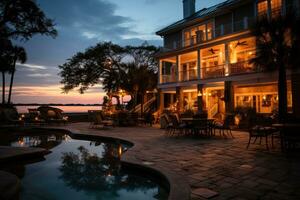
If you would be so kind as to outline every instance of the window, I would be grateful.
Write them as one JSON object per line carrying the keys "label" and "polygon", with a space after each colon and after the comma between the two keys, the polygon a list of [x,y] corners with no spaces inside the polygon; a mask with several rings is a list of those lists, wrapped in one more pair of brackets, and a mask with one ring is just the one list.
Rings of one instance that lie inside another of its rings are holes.
{"label": "window", "polygon": [[211,22],[208,23],[187,29],[184,32],[184,45],[185,47],[206,41],[212,39],[213,37],[212,32],[213,34],[213,26]]}
{"label": "window", "polygon": [[202,25],[198,27],[197,36],[197,41],[202,42],[202,41],[206,41],[206,26],[204,25]]}
{"label": "window", "polygon": [[[265,1],[260,1],[257,5],[257,13],[259,17],[262,17],[268,15],[268,12],[269,10],[273,18],[281,14],[282,2],[282,0],[263,0]],[[270,4],[270,8],[269,6]]]}
{"label": "window", "polygon": [[211,40],[213,38],[213,34],[212,36],[213,32],[213,27],[212,23],[208,23],[207,26],[207,40]]}
{"label": "window", "polygon": [[271,0],[271,1],[272,17],[276,17],[281,14],[282,0]]}
{"label": "window", "polygon": [[190,42],[191,34],[189,30],[187,31],[185,31],[184,36],[184,46],[187,47],[185,46],[190,46]]}
{"label": "window", "polygon": [[268,1],[266,0],[264,1],[259,2],[257,6],[258,16],[266,16],[268,11]]}

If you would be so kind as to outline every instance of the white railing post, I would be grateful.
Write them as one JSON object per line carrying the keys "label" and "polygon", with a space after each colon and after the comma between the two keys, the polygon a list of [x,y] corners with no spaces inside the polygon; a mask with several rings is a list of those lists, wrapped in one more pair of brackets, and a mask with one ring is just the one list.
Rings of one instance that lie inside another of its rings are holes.
{"label": "white railing post", "polygon": [[243,22],[244,25],[244,29],[248,29],[249,28],[248,17],[246,17],[248,16],[244,17]]}
{"label": "white railing post", "polygon": [[201,71],[201,58],[200,49],[198,49],[197,52],[197,79],[201,79],[202,78]]}
{"label": "white railing post", "polygon": [[221,36],[224,35],[224,24],[221,24],[220,29],[220,34]]}

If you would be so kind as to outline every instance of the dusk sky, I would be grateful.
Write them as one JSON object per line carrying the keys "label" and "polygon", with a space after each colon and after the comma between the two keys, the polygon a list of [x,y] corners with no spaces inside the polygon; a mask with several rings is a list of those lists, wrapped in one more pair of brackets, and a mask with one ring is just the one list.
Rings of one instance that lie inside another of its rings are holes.
{"label": "dusk sky", "polygon": [[[92,88],[85,95],[80,95],[77,91],[67,94],[61,94],[61,89],[58,65],[65,63],[65,61],[77,52],[82,51],[88,47],[102,41],[110,41],[122,45],[139,45],[145,41],[158,46],[162,44],[162,39],[154,34],[157,30],[178,20],[182,19],[182,0],[38,0],[37,2],[48,17],[54,19],[58,32],[58,36],[54,39],[44,36],[35,36],[34,38],[22,45],[26,48],[28,56],[27,64],[17,66],[15,87],[13,97],[14,103],[100,103],[104,94],[100,86]],[[197,10],[210,6],[225,0],[197,0]]]}

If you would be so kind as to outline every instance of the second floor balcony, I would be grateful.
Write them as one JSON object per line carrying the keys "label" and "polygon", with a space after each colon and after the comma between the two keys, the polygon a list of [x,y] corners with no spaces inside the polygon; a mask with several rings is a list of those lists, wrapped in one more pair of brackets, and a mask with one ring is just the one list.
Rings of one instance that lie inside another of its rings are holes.
{"label": "second floor balcony", "polygon": [[198,71],[197,69],[182,71],[180,71],[177,75],[175,72],[171,74],[167,75],[160,75],[161,84],[163,84],[181,82],[200,80],[219,78],[236,75],[248,74],[258,72],[260,72],[259,68],[258,70],[249,60],[247,61],[242,61],[234,63],[216,65],[202,68],[199,70],[200,74],[199,76]]}

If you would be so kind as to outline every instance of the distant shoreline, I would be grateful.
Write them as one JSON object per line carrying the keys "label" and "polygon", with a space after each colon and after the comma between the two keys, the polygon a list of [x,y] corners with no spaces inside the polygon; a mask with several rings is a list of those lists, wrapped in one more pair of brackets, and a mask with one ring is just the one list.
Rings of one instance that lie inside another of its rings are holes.
{"label": "distant shoreline", "polygon": [[37,104],[34,103],[30,104],[12,104],[15,106],[103,106],[103,104]]}

